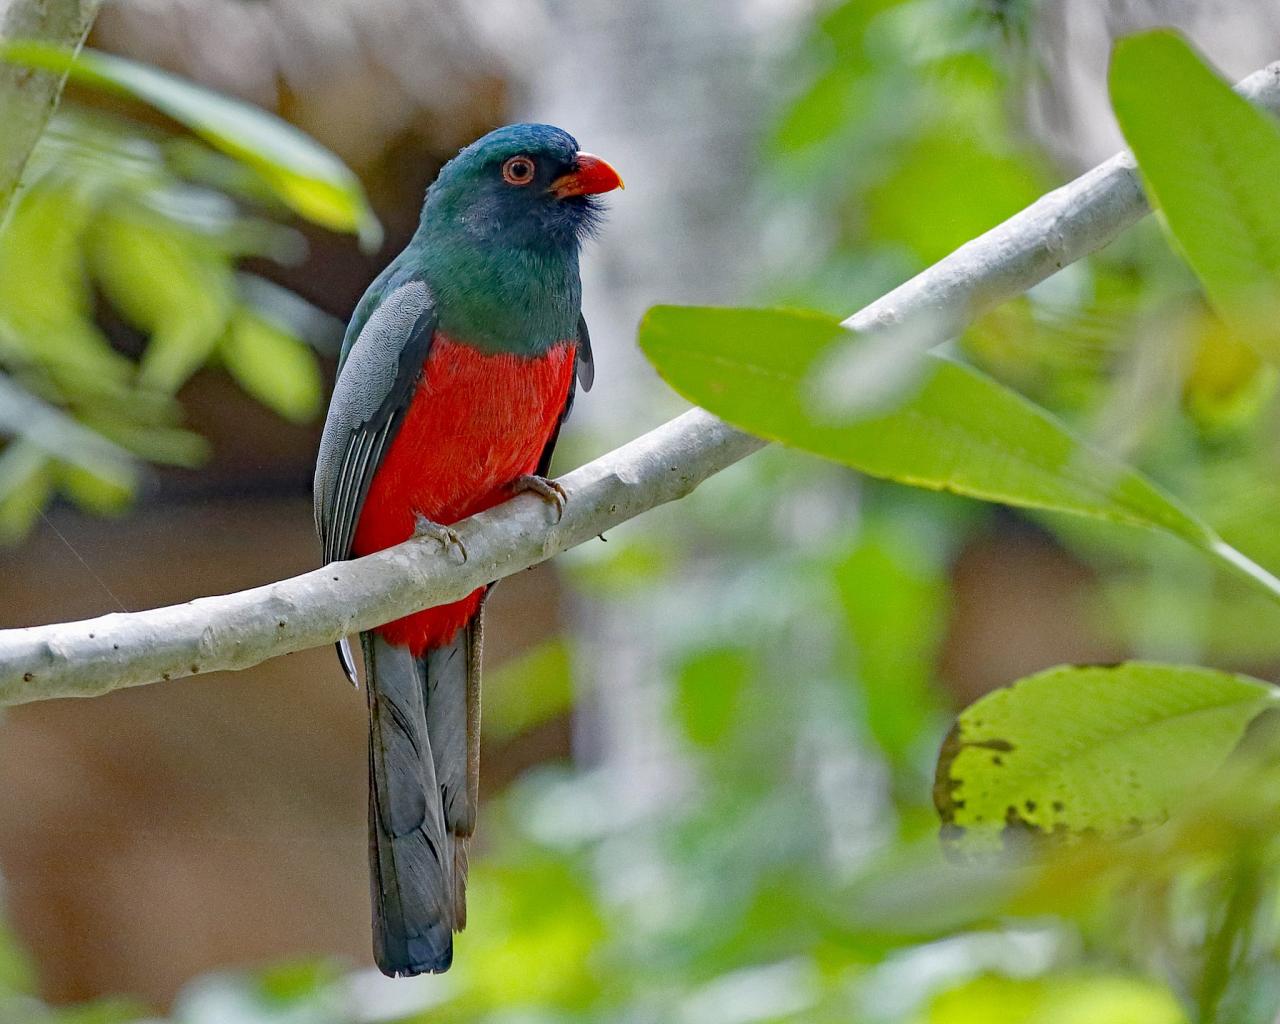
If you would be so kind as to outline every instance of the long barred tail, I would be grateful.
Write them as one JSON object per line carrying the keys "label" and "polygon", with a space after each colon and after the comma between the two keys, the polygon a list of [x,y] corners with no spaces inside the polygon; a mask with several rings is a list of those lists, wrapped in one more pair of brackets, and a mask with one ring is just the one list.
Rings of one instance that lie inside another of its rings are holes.
{"label": "long barred tail", "polygon": [[367,673],[370,720],[370,786],[369,819],[371,885],[375,960],[389,977],[446,971],[452,962],[453,932],[462,930],[466,921],[467,842],[474,830],[478,795],[480,674],[483,608],[448,646],[428,651],[416,659],[407,648],[392,645],[374,632],[361,635]]}

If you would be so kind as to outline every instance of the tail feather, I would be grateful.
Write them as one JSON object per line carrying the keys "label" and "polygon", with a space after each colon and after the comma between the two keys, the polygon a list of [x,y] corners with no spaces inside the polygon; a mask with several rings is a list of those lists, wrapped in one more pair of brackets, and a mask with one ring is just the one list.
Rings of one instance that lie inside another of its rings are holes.
{"label": "tail feather", "polygon": [[427,724],[437,776],[443,798],[445,821],[451,833],[467,838],[474,832],[478,792],[480,697],[480,668],[483,637],[483,610],[482,607],[450,646],[427,651],[423,657]]}
{"label": "tail feather", "polygon": [[463,929],[466,919],[467,840],[474,829],[477,791],[481,625],[479,613],[449,646],[428,651],[420,659],[373,633],[361,634],[367,670],[370,717],[370,853],[375,959],[385,974],[395,976],[446,971],[452,962],[452,932]]}

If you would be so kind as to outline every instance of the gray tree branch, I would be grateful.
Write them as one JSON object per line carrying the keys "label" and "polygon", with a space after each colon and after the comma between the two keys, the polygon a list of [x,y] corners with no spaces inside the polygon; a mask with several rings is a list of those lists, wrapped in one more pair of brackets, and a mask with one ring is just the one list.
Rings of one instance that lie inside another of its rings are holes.
{"label": "gray tree branch", "polygon": [[[246,591],[143,612],[113,614],[77,622],[0,631],[0,703],[18,703],[54,697],[97,695],[115,689],[209,671],[247,668],[268,658],[327,643],[425,607],[458,599],[478,586],[529,567],[659,505],[687,495],[704,480],[762,447],[765,443],[733,429],[702,410],[693,410],[561,478],[569,497],[563,521],[553,525],[547,508],[536,496],[522,496],[458,525],[470,558],[460,566],[432,540],[411,540],[386,551]],[[1022,292],[1107,243],[1149,211],[1131,155],[1122,153],[1051,193],[851,317],[845,324],[860,330],[918,324],[939,342],[958,332],[974,315]],[[1247,78],[1238,88],[1247,98],[1280,115],[1280,65],[1279,61]]]}

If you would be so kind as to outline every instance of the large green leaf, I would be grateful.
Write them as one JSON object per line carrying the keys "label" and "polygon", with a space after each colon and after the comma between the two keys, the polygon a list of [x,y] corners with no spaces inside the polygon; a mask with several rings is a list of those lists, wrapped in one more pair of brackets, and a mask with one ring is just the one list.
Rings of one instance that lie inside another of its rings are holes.
{"label": "large green leaf", "polygon": [[216,147],[257,170],[286,204],[309,220],[335,230],[357,232],[366,248],[377,248],[382,231],[356,176],[335,154],[286,121],[251,104],[230,98],[158,69],[111,55],[85,49],[78,55],[37,41],[0,43],[0,58],[22,65],[69,74],[77,82],[139,98],[185,126]]}
{"label": "large green leaf", "polygon": [[1223,763],[1258,713],[1275,704],[1277,691],[1259,680],[1203,668],[1130,662],[1112,666],[1064,666],[1039,673],[985,696],[963,712],[943,746],[938,763],[934,800],[944,824],[944,838],[958,850],[974,853],[1000,849],[1011,836],[1017,842],[1029,836],[1060,838],[1085,835],[1122,836],[1165,820],[1177,802]]}
{"label": "large green leaf", "polygon": [[1161,210],[1168,228],[1202,282],[1217,311],[1243,337],[1255,344],[1270,360],[1280,360],[1280,328],[1276,316],[1280,308],[1280,124],[1231,90],[1176,33],[1158,30],[1124,39],[1116,47],[1110,74],[1111,99],[1120,125],[1136,156],[1149,193]]}
{"label": "large green leaf", "polygon": [[840,367],[860,340],[831,317],[795,311],[658,306],[650,310],[640,327],[640,346],[668,382],[683,395],[745,431],[838,461],[876,477],[1011,505],[1078,514],[1171,533],[1280,597],[1280,581],[1221,540],[1206,524],[1150,480],[1122,462],[1078,439],[1051,414],[971,366],[930,353],[916,390],[885,413],[858,419],[840,405]]}

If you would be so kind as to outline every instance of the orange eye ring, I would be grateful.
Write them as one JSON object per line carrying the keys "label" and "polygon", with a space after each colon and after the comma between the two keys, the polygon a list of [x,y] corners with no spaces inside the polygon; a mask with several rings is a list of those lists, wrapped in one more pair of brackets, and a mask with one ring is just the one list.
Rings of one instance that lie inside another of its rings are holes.
{"label": "orange eye ring", "polygon": [[535,161],[530,157],[525,155],[517,155],[507,159],[502,166],[502,178],[509,184],[517,186],[527,185],[533,181],[536,171]]}

